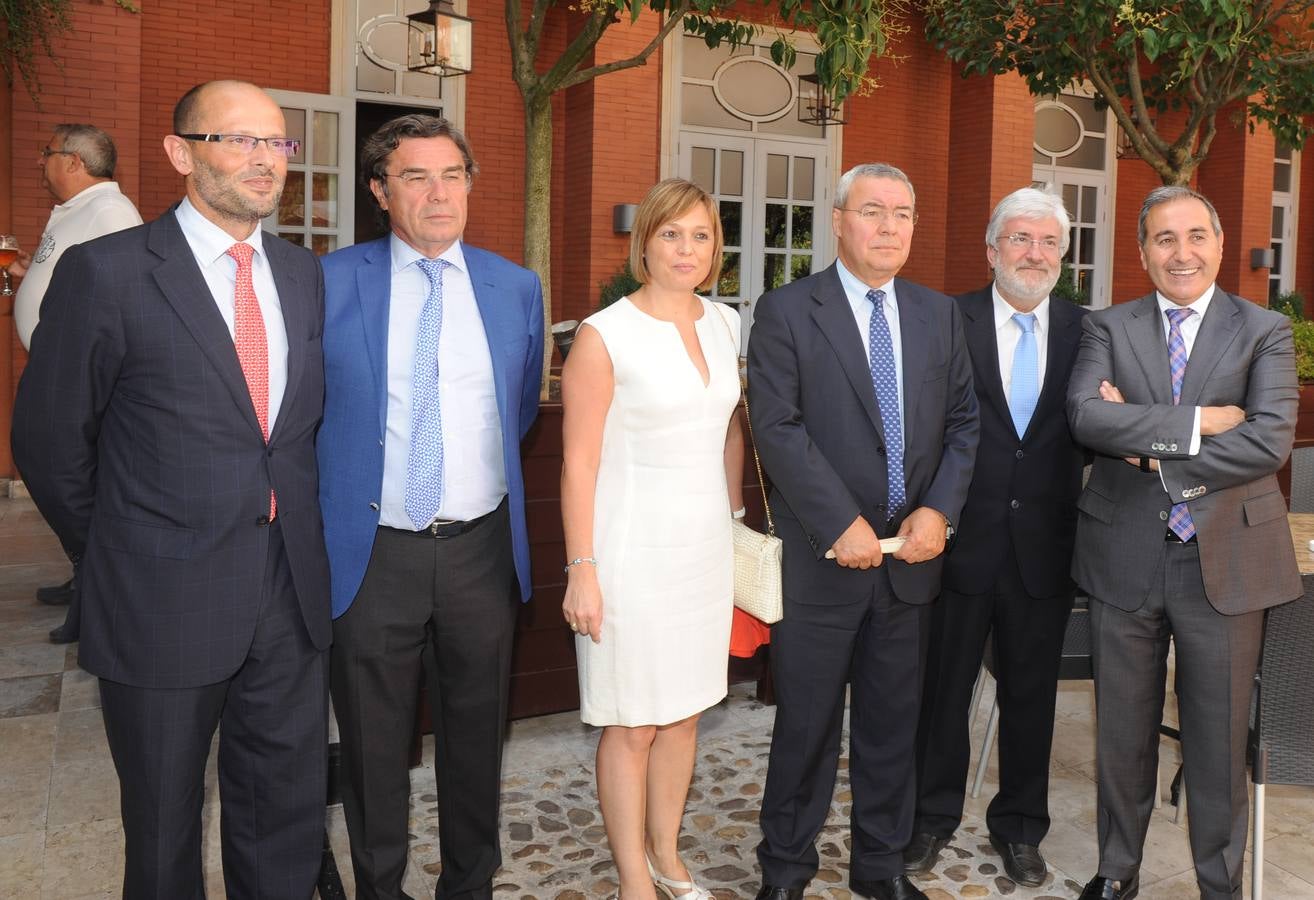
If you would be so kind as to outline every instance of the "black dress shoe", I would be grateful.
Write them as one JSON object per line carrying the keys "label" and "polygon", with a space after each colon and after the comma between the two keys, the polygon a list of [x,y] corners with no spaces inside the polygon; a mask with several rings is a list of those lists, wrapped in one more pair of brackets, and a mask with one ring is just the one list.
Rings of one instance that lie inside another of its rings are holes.
{"label": "black dress shoe", "polygon": [[1092,878],[1085,887],[1080,896],[1080,900],[1132,900],[1137,896],[1139,888],[1139,880],[1137,875],[1123,882],[1099,876]]}
{"label": "black dress shoe", "polygon": [[1008,843],[991,834],[989,838],[991,845],[1001,857],[1006,874],[1017,884],[1028,887],[1038,887],[1043,883],[1048,873],[1047,865],[1036,846],[1022,843]]}
{"label": "black dress shoe", "polygon": [[756,896],[756,900],[802,900],[804,893],[804,887],[788,888],[777,887],[764,883],[762,887]]}
{"label": "black dress shoe", "polygon": [[876,900],[927,900],[927,896],[905,876],[897,876],[893,878],[867,881],[856,879],[850,879],[850,887],[853,893]]}
{"label": "black dress shoe", "polygon": [[941,837],[927,833],[917,833],[913,837],[909,845],[903,852],[904,870],[906,874],[923,874],[929,872],[934,866],[938,859],[941,852],[948,844],[950,839],[946,837]]}
{"label": "black dress shoe", "polygon": [[72,627],[66,622],[49,631],[49,639],[52,644],[67,644],[79,641],[79,634],[76,626]]}
{"label": "black dress shoe", "polygon": [[74,589],[73,579],[71,578],[63,584],[38,588],[36,592],[36,599],[41,603],[47,605],[64,605],[70,602]]}

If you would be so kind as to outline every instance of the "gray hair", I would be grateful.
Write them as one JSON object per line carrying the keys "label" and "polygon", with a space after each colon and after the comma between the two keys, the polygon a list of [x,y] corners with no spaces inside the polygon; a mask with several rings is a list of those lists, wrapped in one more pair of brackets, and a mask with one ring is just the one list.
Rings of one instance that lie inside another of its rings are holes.
{"label": "gray hair", "polygon": [[53,133],[54,139],[60,143],[60,149],[78,156],[90,176],[98,178],[113,178],[117,161],[117,152],[113,141],[109,134],[98,127],[86,124],[60,124],[55,126]]}
{"label": "gray hair", "polygon": [[995,247],[1000,237],[1004,223],[1014,218],[1023,218],[1034,222],[1053,217],[1057,221],[1060,232],[1060,254],[1065,254],[1069,248],[1071,221],[1062,199],[1057,195],[1027,186],[1007,195],[995,206],[986,229],[985,242],[988,247]]}
{"label": "gray hair", "polygon": [[1202,194],[1186,186],[1163,186],[1154,189],[1146,196],[1139,213],[1137,230],[1138,244],[1144,245],[1147,237],[1146,228],[1146,221],[1151,210],[1158,205],[1185,199],[1194,199],[1200,201],[1208,212],[1212,228],[1217,237],[1222,237],[1222,229],[1218,214],[1212,203]]}
{"label": "gray hair", "polygon": [[907,187],[915,210],[916,202],[915,190],[907,175],[897,167],[884,163],[864,163],[856,166],[845,172],[840,178],[835,190],[834,207],[838,209],[846,206],[850,192],[855,181],[862,177],[893,179],[901,182]]}

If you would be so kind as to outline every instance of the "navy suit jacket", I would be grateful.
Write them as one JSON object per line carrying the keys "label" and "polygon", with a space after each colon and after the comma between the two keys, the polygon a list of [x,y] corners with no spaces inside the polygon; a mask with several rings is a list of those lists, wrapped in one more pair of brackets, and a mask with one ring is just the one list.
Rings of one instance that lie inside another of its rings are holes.
{"label": "navy suit jacket", "polygon": [[960,594],[981,594],[993,589],[1009,551],[1016,560],[1028,595],[1047,598],[1072,590],[1070,572],[1077,517],[1076,506],[1085,454],[1072,437],[1065,410],[1068,381],[1077,353],[1085,309],[1056,298],[1050,298],[1045,377],[1035,410],[1024,435],[1017,436],[1001,380],[992,290],[988,287],[956,298],[962,311],[964,332],[973,367],[973,378],[980,409],[981,433],[972,481],[956,538],[946,560],[944,586]]}
{"label": "navy suit jacket", "polygon": [[[320,497],[331,569],[333,617],[339,617],[350,607],[362,583],[379,523],[387,413],[387,353],[391,268],[390,237],[332,252],[323,261],[327,285],[324,348],[327,387],[324,420],[319,437]],[[477,304],[489,342],[501,428],[516,572],[523,601],[528,599],[531,587],[520,443],[537,416],[544,330],[541,286],[537,275],[495,254],[462,243]]]}
{"label": "navy suit jacket", "polygon": [[[894,536],[908,511],[927,505],[957,523],[968,490],[979,431],[977,403],[957,305],[945,295],[900,279],[895,280],[902,346],[906,503],[892,523],[885,522],[888,498],[884,430],[868,362],[852,310],[834,266],[767,293],[757,302],[748,356],[748,386],[755,444],[773,487],[772,511],[784,544],[784,588],[794,602],[823,604],[852,602],[870,590],[876,572],[843,568],[823,555],[860,514],[881,537]],[[944,555],[912,566],[888,556],[884,562],[896,597],[907,603],[929,603],[939,592]]]}
{"label": "navy suit jacket", "polygon": [[288,336],[287,387],[268,445],[263,438],[231,336],[172,211],[152,222],[70,248],[55,269],[16,399],[12,437],[15,458],[38,507],[71,555],[81,556],[82,610],[80,664],[111,681],[145,687],[182,689],[230,678],[245,659],[255,631],[270,544],[268,513],[271,488],[277,495],[277,516],[301,612],[312,643],[321,651],[329,645],[328,570],[322,535],[313,440],[322,413],[323,377],[321,350],[323,279],[314,254],[267,233],[261,237],[275,280]]}

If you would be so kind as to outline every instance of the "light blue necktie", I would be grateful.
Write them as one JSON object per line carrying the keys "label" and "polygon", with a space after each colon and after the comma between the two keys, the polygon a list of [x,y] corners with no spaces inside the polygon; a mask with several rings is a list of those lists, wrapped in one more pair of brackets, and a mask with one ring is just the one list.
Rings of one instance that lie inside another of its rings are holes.
{"label": "light blue necktie", "polygon": [[443,452],[439,388],[438,353],[443,314],[442,302],[443,270],[450,264],[442,259],[432,260],[421,258],[416,263],[429,280],[429,292],[418,319],[411,389],[411,428],[405,499],[405,507],[408,517],[417,530],[427,528],[436,517],[441,503],[443,483]]}
{"label": "light blue necktie", "polygon": [[1036,323],[1035,313],[1013,313],[1012,320],[1021,330],[1013,354],[1009,406],[1016,432],[1020,439],[1024,436],[1037,404],[1040,388],[1038,354],[1034,330]]}
{"label": "light blue necktie", "polygon": [[896,368],[890,330],[883,311],[885,291],[871,289],[866,296],[873,304],[869,325],[869,357],[870,371],[883,423],[887,469],[888,518],[892,519],[906,501],[906,489],[904,481],[904,453]]}
{"label": "light blue necktie", "polygon": [[[1181,329],[1182,322],[1194,314],[1194,310],[1186,308],[1165,309],[1170,324],[1168,342],[1172,386],[1173,404],[1179,406],[1184,376],[1188,360],[1185,344]],[[1187,502],[1173,504],[1168,522],[1169,528],[1184,542],[1188,541],[1197,534]]]}

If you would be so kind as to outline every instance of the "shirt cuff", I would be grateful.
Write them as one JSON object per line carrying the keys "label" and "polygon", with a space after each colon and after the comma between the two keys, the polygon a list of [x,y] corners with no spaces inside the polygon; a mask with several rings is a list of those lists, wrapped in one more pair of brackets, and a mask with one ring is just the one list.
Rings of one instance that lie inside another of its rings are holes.
{"label": "shirt cuff", "polygon": [[1188,453],[1193,457],[1199,453],[1201,444],[1201,425],[1202,411],[1201,407],[1196,406],[1194,416],[1192,437]]}

